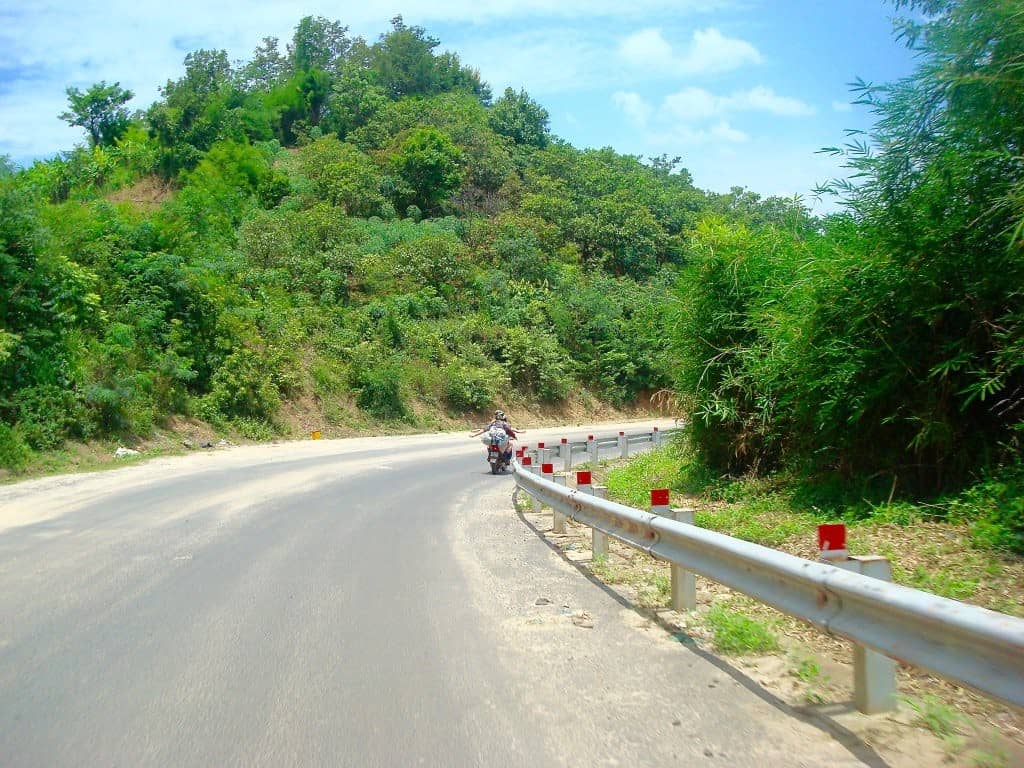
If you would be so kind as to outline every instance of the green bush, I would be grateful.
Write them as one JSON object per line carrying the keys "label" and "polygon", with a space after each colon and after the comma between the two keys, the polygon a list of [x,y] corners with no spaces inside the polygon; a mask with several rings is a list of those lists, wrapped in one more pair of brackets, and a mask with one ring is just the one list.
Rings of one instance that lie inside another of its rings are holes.
{"label": "green bush", "polygon": [[356,403],[362,409],[379,418],[386,419],[399,419],[405,417],[407,412],[403,397],[403,381],[402,368],[396,360],[383,357],[373,348],[365,347],[354,353],[349,372],[349,384],[356,392]]}
{"label": "green bush", "polygon": [[949,512],[951,519],[969,523],[972,543],[982,548],[1007,550],[1024,555],[1024,461],[1009,466],[994,470],[978,483],[964,491],[949,503]]}
{"label": "green bush", "polygon": [[59,448],[67,437],[87,437],[92,433],[93,424],[83,402],[75,392],[53,385],[40,385],[18,391],[14,398],[17,409],[21,437],[32,447],[38,450]]}
{"label": "green bush", "polygon": [[280,397],[264,358],[250,349],[242,348],[231,353],[213,375],[211,382],[211,391],[203,398],[205,402],[201,407],[202,412],[207,415],[212,411],[225,417],[247,418],[257,420],[270,420],[280,408]]}
{"label": "green bush", "polygon": [[476,367],[455,363],[445,367],[443,372],[444,380],[444,397],[449,406],[457,411],[483,411],[492,405],[500,393],[508,386],[508,378],[501,366]]}
{"label": "green bush", "polygon": [[565,353],[551,335],[537,328],[527,328],[517,326],[507,328],[498,354],[508,370],[513,386],[534,392],[543,400],[556,401],[564,399],[569,393],[572,383],[572,378],[569,371],[570,363]]}
{"label": "green bush", "polygon": [[16,471],[26,465],[32,454],[31,450],[24,440],[17,425],[9,426],[0,422],[0,468]]}

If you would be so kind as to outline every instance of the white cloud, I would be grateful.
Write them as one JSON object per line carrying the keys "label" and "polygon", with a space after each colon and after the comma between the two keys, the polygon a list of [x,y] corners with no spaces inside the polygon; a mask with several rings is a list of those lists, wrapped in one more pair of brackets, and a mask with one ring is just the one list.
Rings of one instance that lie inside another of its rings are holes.
{"label": "white cloud", "polygon": [[766,113],[782,117],[813,115],[814,108],[797,99],[778,95],[770,88],[761,85],[723,96],[717,95],[699,87],[688,87],[664,97],[660,105],[656,107],[638,93],[618,91],[612,97],[612,103],[628,120],[645,133],[645,140],[652,144],[712,144],[725,145],[747,142],[751,137],[725,119],[727,115],[749,112]]}
{"label": "white cloud", "polygon": [[844,102],[833,100],[831,104],[833,111],[843,113],[852,111],[852,105],[848,102]]}
{"label": "white cloud", "polygon": [[772,89],[762,86],[757,86],[747,91],[735,93],[726,99],[727,111],[760,111],[781,116],[807,116],[815,113],[815,109],[799,99],[777,95]]}
{"label": "white cloud", "polygon": [[647,28],[631,35],[622,40],[619,47],[619,55],[628,64],[649,74],[662,74],[672,76],[724,73],[738,69],[748,64],[758,64],[763,60],[760,53],[750,42],[725,36],[716,27],[695,31],[685,51],[677,52],[659,28]]}
{"label": "white cloud", "polygon": [[711,128],[710,133],[713,138],[730,143],[739,143],[749,141],[749,136],[743,132],[732,127],[725,121],[720,121]]}
{"label": "white cloud", "polygon": [[639,94],[631,92],[623,92],[619,91],[614,93],[612,97],[613,102],[626,116],[630,121],[639,126],[646,126],[654,109]]}
{"label": "white cloud", "polygon": [[686,122],[714,117],[724,112],[723,105],[724,99],[698,87],[687,87],[664,98],[661,111],[669,118]]}
{"label": "white cloud", "polygon": [[511,34],[497,37],[469,38],[455,46],[463,62],[478,69],[497,95],[508,85],[516,89],[525,87],[533,97],[576,90],[600,84],[605,80],[605,74],[598,65],[601,60],[601,48],[593,40],[572,30],[555,28],[529,34]]}
{"label": "white cloud", "polygon": [[620,44],[619,55],[634,67],[658,70],[674,69],[675,64],[675,55],[672,47],[664,38],[660,30],[655,28],[649,28],[633,34],[624,39]]}
{"label": "white cloud", "polygon": [[726,96],[716,95],[702,88],[688,87],[665,97],[661,110],[672,119],[688,122],[697,121],[732,113],[743,112],[762,112],[780,116],[807,116],[815,113],[814,108],[801,100],[776,94],[773,89],[763,86],[757,86],[747,90],[738,91]]}
{"label": "white cloud", "polygon": [[[613,93],[612,102],[642,133],[646,142],[652,145],[684,145],[729,144],[746,142],[750,137],[723,119],[703,127],[696,127],[674,118],[674,109],[681,107],[681,100],[671,104],[667,98],[657,110],[637,92],[619,92]],[[707,112],[705,116],[711,116],[713,112]]]}
{"label": "white cloud", "polygon": [[720,151],[731,145],[744,143],[750,140],[749,136],[742,131],[735,128],[725,121],[721,121],[713,125],[703,128],[696,128],[683,124],[679,124],[663,127],[644,136],[644,140],[648,145],[660,147],[689,146],[716,146]]}

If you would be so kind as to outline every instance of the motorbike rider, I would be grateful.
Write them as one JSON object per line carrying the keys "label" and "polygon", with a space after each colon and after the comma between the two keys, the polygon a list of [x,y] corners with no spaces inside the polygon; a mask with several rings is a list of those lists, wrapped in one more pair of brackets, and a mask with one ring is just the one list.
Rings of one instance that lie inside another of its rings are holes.
{"label": "motorbike rider", "polygon": [[471,435],[472,438],[492,429],[497,428],[502,429],[509,438],[503,460],[507,462],[511,462],[513,451],[512,443],[517,437],[517,433],[512,427],[504,411],[499,409],[494,412],[494,418],[490,423]]}

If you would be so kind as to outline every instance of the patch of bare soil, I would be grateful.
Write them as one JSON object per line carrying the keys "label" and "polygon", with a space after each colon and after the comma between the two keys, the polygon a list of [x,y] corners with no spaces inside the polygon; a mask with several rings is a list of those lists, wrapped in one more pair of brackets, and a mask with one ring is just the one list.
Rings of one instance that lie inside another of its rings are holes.
{"label": "patch of bare soil", "polygon": [[128,202],[142,208],[149,209],[157,208],[164,202],[173,196],[174,191],[173,187],[154,175],[149,175],[141,179],[134,184],[120,189],[108,195],[108,200],[115,203]]}
{"label": "patch of bare soil", "polygon": [[[779,637],[781,650],[774,654],[728,658],[728,662],[769,693],[791,706],[829,723],[837,733],[852,734],[870,746],[893,768],[932,766],[1007,768],[1024,764],[1024,713],[916,669],[900,665],[897,680],[900,703],[897,711],[875,716],[860,715],[853,707],[852,646],[716,583],[698,577],[698,610],[690,615],[669,610],[669,565],[616,541],[611,541],[608,558],[592,559],[591,529],[568,521],[565,535],[552,532],[550,512],[526,514],[537,530],[579,568],[610,585],[636,607],[638,630],[663,632],[714,651],[714,636],[703,618],[712,603],[725,600],[729,607],[769,626]],[[922,547],[922,541],[935,541],[937,532],[928,526],[920,530],[894,526],[873,530],[862,545],[877,552],[892,550],[900,552],[905,569],[918,569],[915,558],[954,557],[958,538],[947,539],[947,550]],[[1019,601],[1024,583],[1024,563],[1008,561],[1004,574],[978,586],[976,596],[984,603],[1003,599],[1008,592]],[[802,557],[817,558],[815,543],[801,540],[788,542],[780,548]],[[923,549],[926,554],[906,555]]]}

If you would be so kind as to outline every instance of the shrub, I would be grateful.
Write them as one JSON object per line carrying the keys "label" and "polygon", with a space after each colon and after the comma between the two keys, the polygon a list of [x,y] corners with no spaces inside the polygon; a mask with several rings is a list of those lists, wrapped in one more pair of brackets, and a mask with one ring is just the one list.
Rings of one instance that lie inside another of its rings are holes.
{"label": "shrub", "polygon": [[242,348],[231,353],[211,379],[211,390],[205,397],[204,414],[209,414],[211,409],[224,416],[268,420],[277,412],[280,406],[280,398],[272,378],[272,372],[268,370],[263,358],[250,349]]}
{"label": "shrub", "polygon": [[444,368],[444,397],[449,406],[458,411],[481,411],[493,404],[497,396],[508,384],[508,376],[500,366],[470,367],[458,362]]}
{"label": "shrub", "polygon": [[362,409],[379,418],[386,419],[396,419],[404,417],[407,413],[403,398],[401,366],[394,360],[381,358],[373,348],[366,347],[357,351],[350,366],[349,383],[356,391],[356,403]]}
{"label": "shrub", "polygon": [[31,450],[24,440],[17,425],[12,427],[0,422],[0,468],[12,470],[17,470],[23,467],[32,455]]}
{"label": "shrub", "polygon": [[536,393],[541,399],[551,401],[562,400],[568,395],[572,383],[568,360],[552,335],[535,328],[512,327],[507,329],[499,354],[506,365],[513,385]]}
{"label": "shrub", "polygon": [[972,487],[963,492],[950,503],[950,518],[969,523],[972,542],[981,548],[1002,549],[1024,554],[1024,462],[1019,462],[992,472]]}

